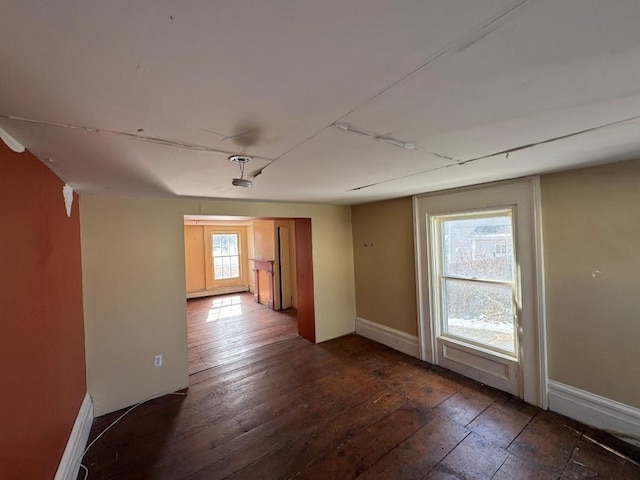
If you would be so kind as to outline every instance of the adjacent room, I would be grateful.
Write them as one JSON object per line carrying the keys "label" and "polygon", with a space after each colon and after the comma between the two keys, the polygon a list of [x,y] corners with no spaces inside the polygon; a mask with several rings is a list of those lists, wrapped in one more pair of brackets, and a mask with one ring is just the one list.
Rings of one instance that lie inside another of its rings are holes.
{"label": "adjacent room", "polygon": [[[312,263],[304,264],[304,256],[297,260],[295,227],[302,225],[294,219],[277,219],[201,216],[186,216],[184,226],[187,311],[187,325],[190,385],[194,384],[196,376],[209,378],[214,367],[221,367],[239,360],[243,361],[264,347],[294,339],[314,331],[313,317],[304,311],[305,295],[313,294],[307,285],[301,284],[303,311],[298,316],[298,262],[302,270],[300,279],[312,274]],[[301,249],[310,250],[309,246],[301,244]],[[309,335],[309,340],[313,341],[313,335]]]}
{"label": "adjacent room", "polygon": [[0,13],[0,207],[5,227],[0,232],[2,292],[0,370],[5,389],[1,398],[0,479],[97,479],[328,478],[343,479],[450,478],[509,479],[640,478],[640,301],[637,274],[640,268],[640,4],[635,0],[449,0],[282,2],[127,2],[7,0]]}

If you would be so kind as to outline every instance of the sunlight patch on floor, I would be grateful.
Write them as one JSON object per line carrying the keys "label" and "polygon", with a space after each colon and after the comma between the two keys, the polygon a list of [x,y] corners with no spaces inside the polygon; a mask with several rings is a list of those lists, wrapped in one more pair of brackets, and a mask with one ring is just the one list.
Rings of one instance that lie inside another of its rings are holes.
{"label": "sunlight patch on floor", "polygon": [[206,322],[210,322],[226,318],[237,316],[242,314],[241,296],[234,296],[228,297],[228,296],[214,300],[208,314]]}

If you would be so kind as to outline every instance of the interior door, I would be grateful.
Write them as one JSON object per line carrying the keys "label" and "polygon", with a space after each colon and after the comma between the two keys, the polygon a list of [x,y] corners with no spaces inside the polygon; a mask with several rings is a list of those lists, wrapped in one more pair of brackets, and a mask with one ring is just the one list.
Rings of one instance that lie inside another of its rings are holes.
{"label": "interior door", "polygon": [[290,246],[290,241],[289,228],[280,226],[278,230],[279,266],[278,264],[279,271],[280,289],[279,287],[280,297],[280,307],[282,310],[290,308],[292,304],[291,271]]}
{"label": "interior door", "polygon": [[544,405],[541,383],[542,372],[540,342],[543,338],[537,317],[536,245],[534,200],[535,186],[532,179],[526,179],[415,197],[416,228],[419,282],[421,342],[423,359],[518,396],[533,404]]}

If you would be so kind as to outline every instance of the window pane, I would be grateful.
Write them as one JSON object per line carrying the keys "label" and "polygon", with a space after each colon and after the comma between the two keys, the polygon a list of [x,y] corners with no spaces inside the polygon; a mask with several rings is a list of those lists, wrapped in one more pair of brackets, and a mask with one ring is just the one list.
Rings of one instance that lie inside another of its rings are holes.
{"label": "window pane", "polygon": [[236,255],[236,257],[230,257],[231,265],[231,277],[239,277],[239,259]]}
{"label": "window pane", "polygon": [[229,236],[227,235],[221,235],[222,243],[222,255],[229,255]]}
{"label": "window pane", "polygon": [[462,280],[445,279],[443,288],[444,318],[443,324],[444,332],[511,353],[515,353],[515,335],[513,293],[512,286],[486,284]]}
{"label": "window pane", "polygon": [[230,246],[229,251],[230,251],[229,255],[238,255],[238,236],[234,234],[235,235],[229,235]]}
{"label": "window pane", "polygon": [[219,257],[214,257],[214,279],[218,279],[222,278],[222,259]]}
{"label": "window pane", "polygon": [[213,257],[221,255],[221,240],[220,235],[214,235],[216,234],[212,235],[213,243]]}
{"label": "window pane", "polygon": [[230,266],[229,268],[230,262],[229,257],[223,257],[223,277],[225,278],[229,278],[230,274]]}
{"label": "window pane", "polygon": [[239,254],[239,234],[212,234],[213,246],[214,268],[214,280],[222,280],[240,277]]}
{"label": "window pane", "polygon": [[512,239],[512,231],[511,216],[505,214],[488,217],[483,217],[443,220],[441,230],[443,274],[448,275],[486,280],[513,281],[514,261]]}

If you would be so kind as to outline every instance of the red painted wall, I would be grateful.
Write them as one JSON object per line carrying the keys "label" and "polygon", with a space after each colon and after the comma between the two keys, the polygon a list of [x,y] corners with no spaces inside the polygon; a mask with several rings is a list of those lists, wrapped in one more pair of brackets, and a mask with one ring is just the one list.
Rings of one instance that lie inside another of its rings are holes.
{"label": "red painted wall", "polygon": [[75,195],[71,218],[67,217],[62,194],[63,182],[30,153],[15,154],[0,141],[0,455],[0,479],[53,479],[86,390],[79,214],[78,199]]}

